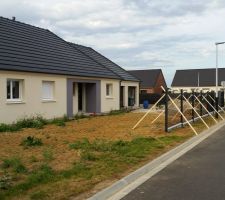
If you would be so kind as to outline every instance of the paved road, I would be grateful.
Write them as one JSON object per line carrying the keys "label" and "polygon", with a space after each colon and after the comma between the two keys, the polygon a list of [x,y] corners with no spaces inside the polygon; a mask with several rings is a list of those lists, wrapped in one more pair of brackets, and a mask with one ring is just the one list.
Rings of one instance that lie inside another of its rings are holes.
{"label": "paved road", "polygon": [[163,170],[144,183],[133,191],[123,198],[123,200],[225,200],[225,127],[224,127],[218,131],[180,158],[168,166]]}

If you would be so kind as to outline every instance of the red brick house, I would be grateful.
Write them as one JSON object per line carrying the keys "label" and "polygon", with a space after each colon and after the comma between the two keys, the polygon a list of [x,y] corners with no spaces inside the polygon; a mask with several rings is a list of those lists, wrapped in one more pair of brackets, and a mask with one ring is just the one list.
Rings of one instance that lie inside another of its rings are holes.
{"label": "red brick house", "polygon": [[140,93],[142,94],[146,93],[151,94],[160,94],[164,91],[161,88],[162,85],[165,89],[167,87],[163,73],[161,69],[154,69],[150,70],[132,70],[128,72],[130,73],[141,81],[140,86]]}

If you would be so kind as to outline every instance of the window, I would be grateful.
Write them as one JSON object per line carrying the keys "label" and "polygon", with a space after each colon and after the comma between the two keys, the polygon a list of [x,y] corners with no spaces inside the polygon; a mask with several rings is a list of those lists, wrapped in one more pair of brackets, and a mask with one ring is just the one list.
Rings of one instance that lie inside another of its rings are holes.
{"label": "window", "polygon": [[113,95],[113,85],[111,84],[106,84],[106,96],[108,97],[112,97]]}
{"label": "window", "polygon": [[18,80],[8,79],[7,82],[7,100],[21,100],[22,98],[22,80]]}
{"label": "window", "polygon": [[42,99],[45,100],[54,100],[54,81],[43,81],[42,84]]}

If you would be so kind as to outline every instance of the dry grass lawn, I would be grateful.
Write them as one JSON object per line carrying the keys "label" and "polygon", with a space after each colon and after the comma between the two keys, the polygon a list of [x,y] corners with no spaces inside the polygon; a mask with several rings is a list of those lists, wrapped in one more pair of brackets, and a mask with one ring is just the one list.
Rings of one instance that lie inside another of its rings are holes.
{"label": "dry grass lawn", "polygon": [[[163,115],[155,124],[150,123],[159,113],[153,113],[147,116],[145,120],[134,130],[131,129],[134,125],[143,115],[143,113],[127,113],[125,114],[93,117],[67,122],[65,127],[53,125],[47,125],[42,129],[26,129],[16,132],[0,133],[0,163],[2,166],[5,159],[18,158],[25,167],[27,172],[23,173],[16,173],[11,169],[6,169],[0,168],[0,177],[6,174],[12,176],[12,185],[14,186],[25,181],[29,172],[37,170],[41,165],[45,164],[49,166],[53,171],[60,172],[64,170],[69,170],[75,163],[80,161],[81,157],[82,151],[78,149],[72,149],[68,146],[77,141],[81,141],[85,138],[88,138],[89,142],[93,142],[97,140],[110,141],[131,141],[136,138],[143,137],[163,138],[163,136],[180,136],[181,139],[173,141],[165,142],[165,146],[154,150],[136,162],[132,163],[121,162],[119,168],[115,165],[116,170],[110,167],[110,175],[105,172],[101,174],[96,170],[93,172],[91,177],[77,176],[67,176],[70,178],[62,178],[60,175],[57,180],[54,179],[43,183],[34,185],[34,187],[28,188],[19,193],[13,190],[7,194],[7,190],[0,190],[0,198],[13,199],[68,199],[72,197],[76,197],[76,199],[82,199],[102,188],[105,187],[138,167],[192,136],[193,134],[190,128],[186,127],[181,129],[177,129],[168,134],[164,132],[164,126]],[[25,147],[21,145],[22,140],[29,136],[34,136],[42,140],[43,145],[35,147]],[[199,121],[195,126],[199,132],[205,128]],[[84,163],[88,166],[96,165],[90,156],[89,161]],[[208,122],[212,124],[212,120],[208,119]]]}

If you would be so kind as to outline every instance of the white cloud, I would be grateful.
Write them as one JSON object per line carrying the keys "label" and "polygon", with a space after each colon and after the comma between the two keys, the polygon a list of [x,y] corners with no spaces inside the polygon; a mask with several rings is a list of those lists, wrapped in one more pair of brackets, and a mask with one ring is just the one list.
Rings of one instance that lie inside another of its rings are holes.
{"label": "white cloud", "polygon": [[[225,4],[224,0],[192,0],[188,1],[176,0],[114,0],[42,0],[35,1],[26,0],[1,0],[0,5],[0,13],[5,17],[17,16],[17,20],[21,21],[52,30],[66,40],[83,44],[88,46],[92,46],[127,69],[132,68],[144,68],[164,66],[168,66],[167,70],[163,70],[169,78],[175,69],[189,67],[212,67],[215,63],[215,42],[225,40],[224,17],[225,19]],[[224,47],[220,46],[220,66],[225,66]]]}

